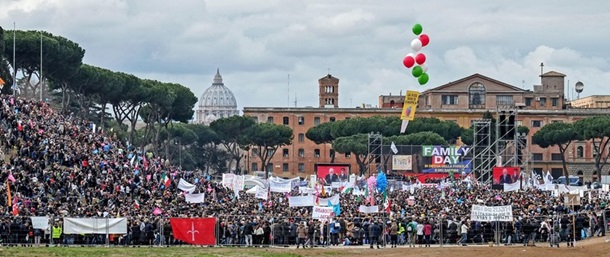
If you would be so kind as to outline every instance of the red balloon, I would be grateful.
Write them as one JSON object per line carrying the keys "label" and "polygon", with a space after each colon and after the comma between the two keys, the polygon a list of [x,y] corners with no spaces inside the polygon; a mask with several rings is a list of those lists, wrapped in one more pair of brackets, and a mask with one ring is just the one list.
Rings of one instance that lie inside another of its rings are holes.
{"label": "red balloon", "polygon": [[416,63],[420,65],[424,63],[425,63],[426,59],[426,56],[422,53],[420,53],[416,55],[415,59]]}
{"label": "red balloon", "polygon": [[428,35],[426,34],[421,34],[419,37],[419,38],[422,43],[422,47],[428,45],[430,41],[430,39]]}
{"label": "red balloon", "polygon": [[403,64],[406,68],[410,68],[414,66],[415,62],[415,60],[412,55],[407,55],[403,60]]}

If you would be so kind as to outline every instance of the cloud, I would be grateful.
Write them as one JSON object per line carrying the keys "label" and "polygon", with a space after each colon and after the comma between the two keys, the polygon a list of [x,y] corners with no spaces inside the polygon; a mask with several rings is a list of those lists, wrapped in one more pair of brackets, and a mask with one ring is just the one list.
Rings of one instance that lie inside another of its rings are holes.
{"label": "cloud", "polygon": [[[247,106],[293,106],[295,92],[299,106],[317,106],[317,80],[329,72],[340,79],[340,105],[346,107],[364,103],[377,105],[377,95],[403,92],[408,89],[424,90],[450,82],[475,73],[480,73],[516,86],[528,88],[539,83],[540,63],[544,61],[545,71],[556,70],[566,74],[571,84],[580,79],[585,85],[585,94],[606,94],[610,76],[610,60],[606,50],[610,35],[605,32],[610,25],[610,13],[598,6],[605,6],[606,1],[594,0],[585,5],[574,5],[566,0],[558,0],[554,5],[522,0],[506,2],[485,1],[435,2],[420,2],[416,5],[398,0],[336,0],[254,1],[182,0],[179,4],[160,0],[139,1],[127,0],[83,1],[53,0],[22,0],[8,2],[0,11],[0,24],[9,31],[15,21],[18,29],[44,30],[73,40],[86,49],[85,62],[112,70],[133,73],[140,77],[180,83],[191,88],[198,97],[211,84],[216,68],[220,67],[225,83],[235,94],[240,108]],[[411,51],[410,42],[416,36],[411,33],[411,25],[421,23],[431,39],[431,44],[422,50],[427,56],[430,82],[422,87],[401,64],[402,58]],[[289,94],[287,74],[291,74]]]}

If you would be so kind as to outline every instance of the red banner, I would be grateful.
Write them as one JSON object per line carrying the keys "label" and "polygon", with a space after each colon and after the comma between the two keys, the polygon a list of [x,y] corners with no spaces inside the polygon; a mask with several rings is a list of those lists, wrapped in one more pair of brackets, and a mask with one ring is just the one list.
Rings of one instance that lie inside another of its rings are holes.
{"label": "red banner", "polygon": [[180,240],[189,244],[200,245],[215,245],[216,241],[215,232],[216,218],[170,218],[170,221],[175,239]]}

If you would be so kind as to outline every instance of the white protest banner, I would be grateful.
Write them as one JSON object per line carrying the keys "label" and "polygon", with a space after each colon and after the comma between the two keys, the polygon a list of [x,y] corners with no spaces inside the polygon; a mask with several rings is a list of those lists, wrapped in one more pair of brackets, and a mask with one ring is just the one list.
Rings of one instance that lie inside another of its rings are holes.
{"label": "white protest banner", "polygon": [[492,206],[472,205],[471,214],[471,220],[474,221],[488,222],[493,221],[513,221],[512,205],[502,206]]}
{"label": "white protest banner", "polygon": [[328,198],[320,198],[319,201],[319,206],[329,206],[329,202],[330,204],[331,205],[336,205],[338,204],[340,199],[339,200],[339,196],[341,195],[337,194],[332,197]]}
{"label": "white protest banner", "polygon": [[259,199],[268,200],[268,194],[267,189],[264,189],[258,186],[255,186],[256,188],[255,198]]}
{"label": "white protest banner", "polygon": [[179,181],[178,188],[183,191],[190,193],[192,193],[194,190],[195,192],[196,186],[193,184],[192,184],[181,178]]}
{"label": "white protest banner", "polygon": [[234,175],[233,178],[233,191],[238,192],[244,189],[245,181],[243,180],[245,180],[244,176],[238,175]]}
{"label": "white protest banner", "polygon": [[49,227],[48,218],[47,216],[32,216],[31,218],[30,216],[32,223],[32,228],[35,229],[40,229],[45,230]]}
{"label": "white protest banner", "polygon": [[517,181],[517,182],[509,184],[508,183],[504,183],[503,186],[503,191],[505,192],[518,191],[520,188],[520,181]]}
{"label": "white protest banner", "polygon": [[393,155],[392,160],[392,169],[395,170],[412,170],[412,155]]}
{"label": "white protest banner", "polygon": [[313,206],[312,218],[315,219],[322,220],[331,219],[334,215],[333,207],[329,207]]}
{"label": "white protest banner", "polygon": [[284,182],[278,182],[274,180],[269,180],[270,190],[271,192],[286,193],[291,192],[291,183],[290,181]]}
{"label": "white protest banner", "polygon": [[311,194],[315,193],[315,189],[314,188],[306,187],[299,187],[299,193],[302,194]]}
{"label": "white protest banner", "polygon": [[306,196],[292,196],[288,198],[289,202],[289,207],[305,207],[314,206],[314,196],[312,195],[308,195]]}
{"label": "white protest banner", "polygon": [[203,203],[205,198],[205,194],[204,193],[194,194],[190,194],[190,193],[185,195],[185,201],[189,203]]}
{"label": "white protest banner", "polygon": [[126,218],[64,218],[64,224],[63,233],[66,234],[125,234],[127,233],[127,222]]}
{"label": "white protest banner", "polygon": [[224,175],[223,173],[222,184],[223,186],[227,188],[233,188],[233,184],[234,174],[229,174],[225,173]]}
{"label": "white protest banner", "polygon": [[311,187],[315,187],[317,184],[317,176],[315,175],[311,175],[310,178],[309,186]]}
{"label": "white protest banner", "polygon": [[370,206],[360,205],[358,210],[362,213],[377,213],[379,210],[378,206]]}

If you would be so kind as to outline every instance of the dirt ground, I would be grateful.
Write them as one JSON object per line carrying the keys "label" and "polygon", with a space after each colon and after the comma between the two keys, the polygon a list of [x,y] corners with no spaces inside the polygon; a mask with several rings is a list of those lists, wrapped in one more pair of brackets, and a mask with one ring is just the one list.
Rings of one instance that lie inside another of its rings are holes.
{"label": "dirt ground", "polygon": [[325,256],[335,256],[339,255],[348,256],[406,256],[429,257],[436,256],[459,257],[491,256],[496,257],[519,257],[532,256],[555,257],[587,257],[610,256],[610,243],[606,243],[604,238],[596,238],[577,242],[575,248],[567,248],[565,243],[561,243],[560,248],[550,248],[547,244],[541,245],[539,244],[535,247],[523,247],[522,245],[504,246],[468,246],[464,247],[452,246],[424,248],[412,248],[404,247],[394,248],[370,249],[367,247],[360,247],[356,248],[346,247],[339,251],[335,248],[326,250],[327,249],[295,249],[293,253],[304,256],[314,256],[318,257]]}

